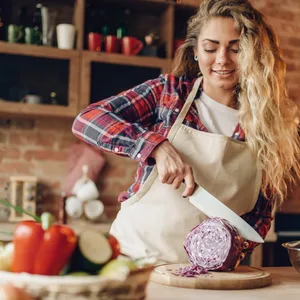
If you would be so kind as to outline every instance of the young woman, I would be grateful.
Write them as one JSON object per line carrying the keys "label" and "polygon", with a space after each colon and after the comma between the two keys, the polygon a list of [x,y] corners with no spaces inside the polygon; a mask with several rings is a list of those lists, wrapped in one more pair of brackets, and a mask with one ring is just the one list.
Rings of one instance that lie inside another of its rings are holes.
{"label": "young woman", "polygon": [[[121,209],[111,228],[111,233],[119,239],[123,252],[134,257],[142,257],[154,253],[167,262],[186,262],[187,256],[182,245],[186,236],[194,226],[204,220],[204,216],[186,198],[192,194],[196,184],[202,186],[243,218],[264,238],[269,230],[272,217],[271,210],[285,199],[288,184],[300,175],[298,123],[296,106],[287,98],[285,84],[285,65],[282,59],[274,31],[266,23],[261,13],[255,10],[247,0],[207,0],[202,3],[196,15],[189,20],[185,43],[178,49],[174,62],[173,72],[148,81],[120,94],[91,105],[78,116],[73,125],[73,133],[81,139],[104,150],[127,156],[139,162],[135,181],[128,190],[120,195]],[[256,244],[251,242],[247,253],[251,252]]]}

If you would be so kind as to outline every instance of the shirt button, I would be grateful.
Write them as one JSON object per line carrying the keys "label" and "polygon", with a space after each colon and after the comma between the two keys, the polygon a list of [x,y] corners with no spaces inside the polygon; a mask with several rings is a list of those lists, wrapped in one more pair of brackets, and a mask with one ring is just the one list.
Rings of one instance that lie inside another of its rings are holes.
{"label": "shirt button", "polygon": [[141,158],[141,154],[139,154],[141,153],[137,154],[137,158]]}
{"label": "shirt button", "polygon": [[179,112],[179,109],[177,108],[176,107],[175,112]]}
{"label": "shirt button", "polygon": [[115,148],[114,151],[117,152],[119,151],[119,148]]}

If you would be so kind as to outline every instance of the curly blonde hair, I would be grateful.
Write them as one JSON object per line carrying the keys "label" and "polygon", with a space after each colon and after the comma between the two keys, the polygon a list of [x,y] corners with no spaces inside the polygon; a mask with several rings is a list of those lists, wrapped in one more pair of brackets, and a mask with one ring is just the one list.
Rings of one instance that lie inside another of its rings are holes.
{"label": "curly blonde hair", "polygon": [[263,173],[262,193],[270,199],[276,200],[276,204],[280,204],[286,199],[289,183],[295,183],[300,177],[300,146],[299,123],[299,112],[296,105],[288,98],[285,83],[286,66],[283,60],[276,35],[270,25],[266,23],[262,14],[258,11],[246,0],[206,0],[201,4],[197,13],[189,19],[187,34],[184,44],[177,50],[174,60],[172,73],[177,76],[186,75],[190,77],[198,77],[201,72],[198,65],[194,60],[194,50],[197,46],[197,41],[203,27],[208,20],[215,17],[233,18],[240,34],[239,53],[239,82],[235,90],[239,108],[239,121],[246,135],[246,141],[252,152],[256,154],[261,164]]}

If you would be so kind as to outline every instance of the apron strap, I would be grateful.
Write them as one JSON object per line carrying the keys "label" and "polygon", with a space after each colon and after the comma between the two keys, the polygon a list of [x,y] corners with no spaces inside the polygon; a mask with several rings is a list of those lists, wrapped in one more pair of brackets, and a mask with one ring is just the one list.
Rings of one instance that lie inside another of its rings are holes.
{"label": "apron strap", "polygon": [[198,90],[202,81],[202,77],[199,77],[195,82],[193,86],[192,90],[189,94],[187,100],[186,100],[184,105],[170,131],[168,135],[168,139],[170,142],[170,144],[173,140],[178,130],[182,124],[189,110],[191,105],[194,100]]}

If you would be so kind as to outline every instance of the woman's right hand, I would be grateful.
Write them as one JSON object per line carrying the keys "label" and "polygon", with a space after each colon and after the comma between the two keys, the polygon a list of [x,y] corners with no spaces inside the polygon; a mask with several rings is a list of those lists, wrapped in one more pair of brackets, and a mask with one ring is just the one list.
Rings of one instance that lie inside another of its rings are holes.
{"label": "woman's right hand", "polygon": [[162,183],[171,184],[175,189],[179,188],[184,179],[185,185],[185,189],[182,195],[184,197],[190,196],[193,193],[195,186],[194,178],[191,166],[183,162],[181,158],[175,148],[171,144],[168,139],[157,146],[152,152],[150,156],[155,159],[159,175],[159,179]]}

